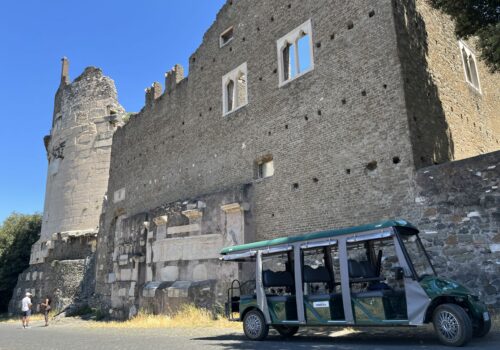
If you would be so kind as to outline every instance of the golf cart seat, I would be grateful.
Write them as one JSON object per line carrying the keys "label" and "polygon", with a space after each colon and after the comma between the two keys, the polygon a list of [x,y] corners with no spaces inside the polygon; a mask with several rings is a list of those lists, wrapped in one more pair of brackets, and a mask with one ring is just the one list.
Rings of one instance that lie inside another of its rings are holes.
{"label": "golf cart seat", "polygon": [[326,267],[322,266],[315,268],[310,267],[312,266],[304,265],[304,282],[307,283],[327,283],[332,282],[332,279]]}
{"label": "golf cart seat", "polygon": [[376,282],[384,280],[384,278],[376,275],[375,270],[371,263],[368,261],[358,261],[350,259],[349,258],[348,263],[350,283],[359,283],[372,282]]}

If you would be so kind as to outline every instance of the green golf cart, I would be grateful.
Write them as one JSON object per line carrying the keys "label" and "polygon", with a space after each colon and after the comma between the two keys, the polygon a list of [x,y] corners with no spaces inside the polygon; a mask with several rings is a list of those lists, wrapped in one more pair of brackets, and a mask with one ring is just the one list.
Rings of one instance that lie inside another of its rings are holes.
{"label": "green golf cart", "polygon": [[445,345],[462,346],[474,336],[481,337],[489,332],[491,325],[489,313],[484,303],[480,302],[478,297],[456,282],[437,276],[415,227],[403,219],[335,230],[331,230],[252,243],[224,248],[221,252],[221,260],[241,263],[242,276],[245,281],[234,280],[227,292],[226,315],[231,321],[242,321],[245,334],[250,340],[261,340],[267,337],[270,325],[285,337],[293,336],[301,326],[419,326],[432,321],[440,341]]}

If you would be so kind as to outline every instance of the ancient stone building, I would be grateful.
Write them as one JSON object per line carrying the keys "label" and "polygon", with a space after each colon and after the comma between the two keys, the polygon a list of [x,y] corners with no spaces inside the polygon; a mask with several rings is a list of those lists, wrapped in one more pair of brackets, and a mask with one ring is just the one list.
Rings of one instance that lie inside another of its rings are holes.
{"label": "ancient stone building", "polygon": [[237,266],[218,263],[218,250],[225,245],[368,222],[391,217],[404,217],[425,223],[417,201],[417,169],[499,149],[500,128],[495,113],[499,108],[498,75],[492,75],[474,55],[473,42],[461,42],[454,37],[452,22],[422,1],[260,1],[257,7],[253,1],[227,1],[205,35],[202,44],[190,58],[189,77],[184,77],[182,67],[177,66],[166,75],[165,92],[157,82],[147,90],[145,107],[114,135],[108,194],[111,198],[103,215],[98,246],[96,292],[114,315],[123,317],[135,313],[139,307],[151,307],[157,311],[187,300],[204,303],[223,294],[223,285],[242,273]]}
{"label": "ancient stone building", "polygon": [[[100,69],[92,67],[88,68],[71,83],[69,76],[69,61],[63,57],[61,82],[56,94],[50,135],[44,138],[48,162],[45,202],[40,240],[33,245],[30,262],[30,268],[20,275],[11,305],[11,309],[16,307],[16,303],[23,297],[26,290],[30,290],[37,300],[48,294],[54,297],[56,305],[60,308],[71,304],[82,291],[82,283],[85,273],[93,269],[90,258],[95,250],[100,216],[108,182],[112,135],[121,121],[124,110],[117,101],[117,95],[113,80],[103,75]],[[84,287],[88,291],[92,292],[93,284]]]}
{"label": "ancient stone building", "polygon": [[[209,307],[222,300],[226,283],[245,274],[237,264],[221,264],[218,259],[220,248],[229,245],[329,228],[362,224],[386,218],[403,217],[420,225],[441,273],[456,278],[486,295],[488,303],[499,306],[500,274],[498,168],[500,160],[499,74],[491,74],[477,56],[473,41],[457,40],[451,19],[428,6],[425,0],[374,0],[335,1],[259,0],[228,0],[189,61],[189,78],[178,64],[166,74],[165,91],[157,81],[146,91],[145,107],[113,134],[106,203],[102,206],[95,260],[95,297],[90,301],[115,317],[129,317],[141,307],[162,313],[186,301]],[[476,278],[469,278],[464,267],[469,259],[482,270]],[[59,218],[78,219],[77,208]],[[480,158],[451,162],[488,153]]]}

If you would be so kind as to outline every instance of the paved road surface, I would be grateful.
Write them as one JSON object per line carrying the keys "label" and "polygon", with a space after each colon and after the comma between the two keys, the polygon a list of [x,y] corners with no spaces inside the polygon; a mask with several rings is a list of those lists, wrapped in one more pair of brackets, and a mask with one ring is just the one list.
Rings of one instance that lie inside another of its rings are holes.
{"label": "paved road surface", "polygon": [[[372,329],[363,330],[362,333],[339,336],[330,336],[326,333],[318,332],[314,336],[312,330],[300,334],[285,342],[275,334],[271,334],[265,342],[248,342],[240,332],[208,329],[180,330],[169,329],[163,330],[98,329],[90,328],[83,322],[76,323],[52,325],[46,328],[40,323],[34,323],[31,329],[24,329],[17,323],[0,323],[0,350],[95,350],[99,349],[122,350],[146,350],[151,349],[186,350],[193,349],[222,350],[235,349],[239,350],[254,349],[279,350],[277,349],[318,350],[326,349],[335,350],[358,349],[374,350],[381,349],[399,349],[403,350],[418,349],[452,349],[440,345],[430,329],[417,330],[397,329],[387,329],[383,331]],[[490,333],[487,337],[480,339],[473,339],[465,349],[496,350],[500,348],[500,333]]]}

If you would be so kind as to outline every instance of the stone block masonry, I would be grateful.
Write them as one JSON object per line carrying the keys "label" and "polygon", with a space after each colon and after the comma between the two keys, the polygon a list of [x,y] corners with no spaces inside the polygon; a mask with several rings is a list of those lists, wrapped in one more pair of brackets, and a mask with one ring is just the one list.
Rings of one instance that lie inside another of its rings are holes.
{"label": "stone block masonry", "polygon": [[[460,49],[453,35],[452,20],[433,11],[422,1],[260,1],[258,7],[251,0],[227,1],[189,61],[189,77],[184,79],[182,67],[177,66],[167,74],[165,92],[157,82],[147,89],[145,108],[114,134],[108,190],[115,200],[109,202],[102,217],[98,253],[102,274],[98,279],[98,292],[116,315],[128,315],[142,305],[151,305],[139,296],[156,297],[162,289],[165,295],[186,295],[189,283],[201,276],[211,279],[202,269],[192,270],[194,256],[200,255],[197,264],[210,271],[214,251],[223,244],[220,236],[203,235],[203,224],[217,222],[219,214],[199,208],[183,208],[177,222],[166,222],[150,227],[125,245],[115,240],[123,234],[118,224],[123,220],[151,221],[151,211],[158,211],[158,217],[171,217],[160,210],[165,203],[178,203],[220,193],[236,186],[246,186],[248,211],[244,220],[251,219],[252,226],[243,230],[246,242],[371,222],[386,218],[408,218],[427,227],[416,200],[418,191],[426,192],[426,186],[416,189],[421,177],[420,168],[498,149],[495,116],[497,101],[494,97],[498,75],[489,74],[482,65],[478,68],[484,83],[481,98],[471,91],[461,75]],[[284,54],[276,44],[294,35],[309,35],[311,69],[284,83]],[[144,255],[145,263],[134,276],[130,253]],[[264,177],[258,168],[263,161],[272,161],[273,175]],[[486,137],[472,137],[479,118]],[[480,195],[482,189],[474,183],[469,196]],[[225,276],[240,277],[245,271],[225,271]],[[469,115],[471,122],[456,118],[459,110]],[[453,64],[451,69],[442,63],[446,55]],[[196,209],[202,212],[202,225],[197,220]],[[238,84],[228,85],[228,79],[238,79]],[[165,303],[155,300],[155,310]],[[220,38],[223,33],[230,33],[231,38]],[[293,33],[296,27],[308,32]],[[450,98],[453,94],[460,97],[458,102]],[[446,264],[454,264],[451,255]],[[172,287],[175,282],[184,287]],[[119,258],[127,250],[125,259]]]}
{"label": "stone block masonry", "polygon": [[[11,302],[11,312],[17,312],[17,304],[23,296],[26,289],[36,290],[37,300],[47,295],[53,298],[57,309],[67,306],[77,299],[92,295],[95,277],[88,277],[92,269],[87,268],[93,259],[93,254],[96,248],[96,238],[99,227],[99,222],[108,182],[112,135],[120,123],[124,111],[118,102],[114,81],[103,75],[101,69],[90,67],[72,82],[69,78],[69,61],[63,57],[61,82],[56,94],[51,132],[44,140],[47,153],[48,163],[46,190],[41,237],[32,247],[30,262],[31,267],[23,274],[28,278],[20,279]],[[43,280],[29,278],[31,272],[43,272]]]}
{"label": "stone block masonry", "polygon": [[[97,68],[87,68],[81,76],[70,83],[67,60],[63,60],[62,83],[56,95],[52,132],[45,139],[49,160],[42,240],[33,246],[32,264],[53,261],[76,260],[92,256],[96,275],[86,274],[82,288],[96,291],[92,302],[119,318],[130,317],[142,307],[157,312],[172,310],[173,306],[190,300],[210,308],[222,299],[227,282],[252,273],[232,264],[221,265],[217,258],[219,248],[228,245],[366,223],[392,218],[405,218],[421,226],[425,242],[436,259],[440,274],[456,278],[480,292],[488,303],[500,307],[498,279],[498,152],[454,163],[450,161],[499,150],[499,75],[489,73],[481,62],[476,66],[482,86],[474,87],[465,78],[461,53],[451,19],[430,8],[424,0],[301,1],[297,0],[228,0],[203,38],[201,46],[189,57],[189,78],[178,64],[165,75],[165,92],[157,81],[146,89],[145,107],[125,124],[121,123],[122,108],[118,103],[113,82]],[[474,40],[464,42],[473,52]]]}
{"label": "stone block masonry", "polygon": [[439,274],[459,281],[480,295],[489,304],[500,308],[500,151],[464,160],[421,169],[416,174],[416,207],[411,218],[418,226],[422,232],[421,236],[437,267]]}

